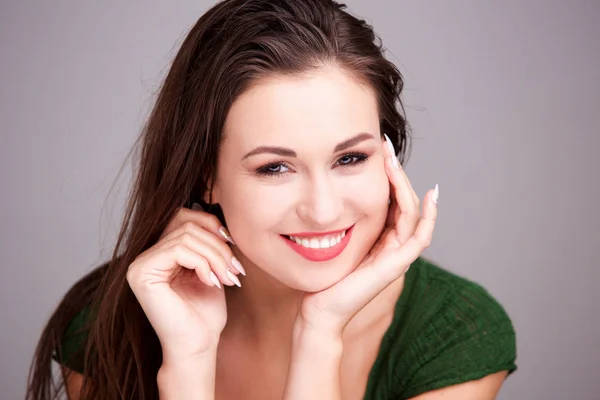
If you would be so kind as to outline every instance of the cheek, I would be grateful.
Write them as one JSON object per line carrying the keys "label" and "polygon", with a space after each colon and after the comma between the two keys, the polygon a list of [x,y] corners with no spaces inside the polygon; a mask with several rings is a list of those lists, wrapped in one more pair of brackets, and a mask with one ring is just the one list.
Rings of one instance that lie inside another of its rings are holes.
{"label": "cheek", "polygon": [[388,201],[390,194],[390,184],[388,178],[382,165],[378,164],[354,178],[353,184],[348,184],[345,189],[354,200],[365,213],[376,215],[387,213]]}
{"label": "cheek", "polygon": [[283,190],[275,186],[264,186],[256,183],[246,184],[246,182],[240,182],[235,188],[235,192],[233,187],[228,188],[231,195],[224,197],[222,206],[231,232],[250,238],[255,237],[257,233],[271,230],[282,218],[291,200],[289,197],[295,192],[288,190]]}

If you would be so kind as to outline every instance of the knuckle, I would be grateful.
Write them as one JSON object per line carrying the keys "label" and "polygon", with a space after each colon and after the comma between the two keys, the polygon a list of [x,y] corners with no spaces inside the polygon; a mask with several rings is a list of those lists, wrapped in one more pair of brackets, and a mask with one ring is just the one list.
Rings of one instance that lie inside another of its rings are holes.
{"label": "knuckle", "polygon": [[188,232],[185,232],[181,235],[180,235],[177,241],[177,244],[180,245],[185,246],[189,246],[194,239],[194,238],[192,234]]}
{"label": "knuckle", "polygon": [[212,214],[207,214],[206,217],[209,223],[216,226],[220,226],[221,224],[220,220],[214,215]]}
{"label": "knuckle", "polygon": [[224,243],[222,245],[223,251],[222,249],[222,254],[225,259],[225,260],[229,261],[230,260],[234,257],[233,253],[229,247]]}
{"label": "knuckle", "polygon": [[130,264],[127,270],[126,274],[126,278],[127,282],[131,285],[132,283],[137,282],[140,275],[140,266],[139,266],[137,261],[134,261],[134,262]]}
{"label": "knuckle", "polygon": [[420,214],[418,206],[413,207],[408,207],[404,209],[401,209],[401,214],[406,216],[410,218],[412,220],[416,220],[420,218]]}
{"label": "knuckle", "polygon": [[135,269],[130,266],[126,274],[126,279],[130,284],[135,281]]}
{"label": "knuckle", "polygon": [[192,221],[188,221],[190,220],[186,221],[182,224],[182,227],[184,234],[188,234],[195,231],[197,229],[197,225]]}
{"label": "knuckle", "polygon": [[169,250],[171,254],[175,259],[179,260],[183,257],[186,252],[186,248],[185,244],[179,242],[176,244]]}
{"label": "knuckle", "polygon": [[196,266],[196,270],[197,269],[204,273],[208,273],[210,269],[210,267],[209,263],[204,257],[200,257]]}
{"label": "knuckle", "polygon": [[419,242],[423,248],[428,248],[431,244],[431,236],[429,235],[422,235],[418,237]]}

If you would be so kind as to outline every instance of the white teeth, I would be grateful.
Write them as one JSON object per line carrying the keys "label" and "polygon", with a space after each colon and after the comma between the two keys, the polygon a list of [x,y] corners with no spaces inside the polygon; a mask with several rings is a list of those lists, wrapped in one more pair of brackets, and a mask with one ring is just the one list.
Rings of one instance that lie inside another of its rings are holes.
{"label": "white teeth", "polygon": [[332,247],[340,243],[340,241],[345,237],[346,231],[338,234],[312,238],[300,238],[289,236],[289,239],[302,246],[308,248],[317,249],[322,248],[320,249],[328,248]]}

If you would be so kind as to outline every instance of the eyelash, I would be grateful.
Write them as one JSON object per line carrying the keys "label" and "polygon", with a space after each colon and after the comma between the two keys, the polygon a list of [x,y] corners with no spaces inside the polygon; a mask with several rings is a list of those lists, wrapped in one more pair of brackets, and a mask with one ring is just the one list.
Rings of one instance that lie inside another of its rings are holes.
{"label": "eyelash", "polygon": [[[337,164],[343,159],[349,157],[355,159],[355,160],[348,163],[339,165],[340,167],[345,168],[351,168],[360,165],[368,159],[368,154],[357,152],[352,153],[348,153],[341,156],[336,163]],[[284,172],[274,172],[268,169],[275,167],[286,166],[284,167],[290,168],[285,163],[281,162],[276,162],[268,164],[257,169],[256,172],[258,175],[270,177],[281,177],[288,173],[288,171]]]}

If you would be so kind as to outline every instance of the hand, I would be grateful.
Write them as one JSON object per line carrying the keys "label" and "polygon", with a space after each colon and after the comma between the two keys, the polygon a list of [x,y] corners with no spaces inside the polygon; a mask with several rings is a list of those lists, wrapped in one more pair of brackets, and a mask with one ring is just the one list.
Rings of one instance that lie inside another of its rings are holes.
{"label": "hand", "polygon": [[390,141],[387,137],[384,143],[385,169],[391,184],[391,202],[385,227],[377,241],[357,269],[333,286],[318,293],[306,294],[303,299],[299,316],[301,324],[339,336],[351,318],[394,281],[403,276],[411,265],[430,244],[437,215],[437,194],[439,189],[431,190],[425,195],[422,217],[419,210],[419,200],[399,163]]}
{"label": "hand", "polygon": [[182,208],[169,223],[156,244],[138,256],[129,267],[127,275],[128,283],[160,340],[163,351],[163,358],[188,358],[216,351],[220,335],[226,323],[226,308],[224,291],[220,289],[222,283],[229,285],[240,284],[236,274],[244,272],[225,242],[232,241],[226,230],[215,216],[201,211]]}

